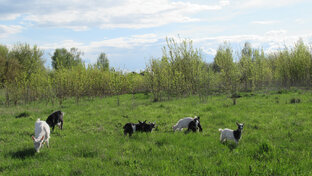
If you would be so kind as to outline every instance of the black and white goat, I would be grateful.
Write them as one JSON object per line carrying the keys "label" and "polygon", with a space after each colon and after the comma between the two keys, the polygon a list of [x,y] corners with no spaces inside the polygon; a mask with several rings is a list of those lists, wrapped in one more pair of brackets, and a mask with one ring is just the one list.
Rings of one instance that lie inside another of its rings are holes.
{"label": "black and white goat", "polygon": [[140,122],[136,124],[132,123],[129,123],[125,124],[123,128],[124,130],[124,135],[130,134],[129,135],[129,137],[132,136],[133,133],[137,131],[144,132],[151,132],[154,127],[155,129],[155,122],[151,123],[150,121],[147,125],[146,120],[142,122],[141,121],[137,121]]}
{"label": "black and white goat", "polygon": [[199,131],[202,131],[202,128],[200,124],[200,117],[195,116],[194,118],[190,117],[186,117],[182,119],[181,119],[176,123],[177,124],[173,126],[173,131],[179,130],[180,131],[184,128],[188,128],[186,132],[189,132],[191,130],[194,132],[196,132],[199,127]]}
{"label": "black and white goat", "polygon": [[130,135],[131,137],[133,133],[137,131],[143,131],[144,127],[146,123],[146,119],[144,122],[138,121],[139,123],[136,124],[132,123],[126,123],[123,128],[124,130],[124,135],[126,136],[128,133],[130,138]]}
{"label": "black and white goat", "polygon": [[143,126],[143,131],[146,132],[150,132],[154,129],[152,128],[155,128],[156,123],[154,121],[153,123],[149,122],[148,124],[144,123]]}
{"label": "black and white goat", "polygon": [[236,121],[236,124],[238,128],[237,130],[233,130],[225,128],[226,129],[219,129],[219,130],[221,133],[220,137],[220,141],[223,142],[229,140],[234,140],[237,145],[238,143],[241,138],[243,128],[244,124],[242,123],[237,123]]}
{"label": "black and white goat", "polygon": [[54,130],[55,125],[59,125],[58,126],[62,131],[63,125],[63,119],[64,113],[60,111],[56,111],[54,112],[50,115],[48,117],[46,121],[48,124],[52,129],[53,132]]}

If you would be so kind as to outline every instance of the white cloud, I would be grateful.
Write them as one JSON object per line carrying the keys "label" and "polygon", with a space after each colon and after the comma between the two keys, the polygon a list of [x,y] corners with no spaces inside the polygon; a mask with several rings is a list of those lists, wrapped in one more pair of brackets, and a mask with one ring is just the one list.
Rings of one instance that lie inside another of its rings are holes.
{"label": "white cloud", "polygon": [[2,15],[0,16],[0,20],[6,21],[7,20],[13,20],[20,16],[20,14],[11,13],[13,14],[8,14]]}
{"label": "white cloud", "polygon": [[[252,45],[252,47],[258,48],[263,47],[265,53],[268,53],[276,51],[282,49],[286,46],[289,47],[293,47],[296,42],[301,38],[303,39],[305,43],[311,43],[312,39],[312,33],[310,33],[299,35],[290,35],[286,30],[280,29],[282,30],[275,30],[269,31],[267,32],[262,35],[237,35],[221,36],[202,38],[198,38],[193,40],[196,46],[200,46],[202,48],[203,52],[207,54],[211,54],[215,53],[215,49],[217,49],[219,45],[226,41],[227,42],[231,44],[233,46],[243,46],[243,44],[247,41],[249,41]],[[214,48],[210,46],[215,46],[215,48]]]}
{"label": "white cloud", "polygon": [[121,37],[110,39],[103,40],[101,41],[91,42],[89,47],[91,48],[89,49],[104,47],[124,48],[131,48],[139,46],[143,47],[157,42],[161,39],[155,34],[144,34],[142,35],[133,35],[129,37]]}
{"label": "white cloud", "polygon": [[74,31],[86,31],[90,28],[87,26],[64,26],[64,28],[72,29]]}
{"label": "white cloud", "polygon": [[235,1],[236,5],[236,7],[244,9],[253,8],[264,8],[262,7],[269,8],[280,7],[288,5],[293,5],[291,4],[299,3],[303,1],[308,1],[306,0],[273,0],[275,1],[269,0],[238,0],[240,1]]}
{"label": "white cloud", "polygon": [[304,24],[306,21],[305,20],[301,18],[297,18],[296,20],[295,18],[295,22],[298,24]]}
{"label": "white cloud", "polygon": [[141,47],[148,46],[154,43],[156,43],[161,39],[155,34],[144,34],[142,35],[134,35],[127,37],[121,37],[109,39],[107,39],[100,41],[95,41],[91,42],[88,44],[80,42],[77,42],[73,40],[65,40],[60,42],[45,44],[40,47],[40,48],[45,49],[49,49],[64,48],[69,49],[73,47],[77,48],[83,51],[84,52],[92,52],[98,50],[99,50],[104,47],[120,48],[129,49],[140,46]]}
{"label": "white cloud", "polygon": [[[90,27],[111,28],[145,28],[161,26],[171,23],[183,23],[199,21],[200,19],[192,17],[193,15],[203,11],[221,10],[224,7],[230,4],[230,0],[222,0],[210,5],[204,4],[197,4],[189,2],[162,0],[118,0],[115,2],[111,1],[93,1],[86,4],[85,1],[79,0],[73,0],[64,2],[59,0],[44,1],[32,0],[26,3],[24,8],[13,4],[8,7],[15,15],[19,10],[24,20],[25,20],[41,26],[52,27],[60,27],[69,28],[75,30],[86,30]],[[28,4],[32,4],[31,8],[27,8]],[[4,16],[4,12],[0,12],[0,15]],[[12,14],[6,13],[7,16]]]}
{"label": "white cloud", "polygon": [[201,50],[208,55],[210,55],[214,56],[217,52],[217,50],[213,48],[207,48],[201,47]]}
{"label": "white cloud", "polygon": [[287,31],[282,29],[280,30],[275,30],[269,31],[264,34],[267,36],[275,36],[273,37],[278,36],[284,35],[288,32]]}
{"label": "white cloud", "polygon": [[[68,50],[73,47],[77,48],[84,53],[83,59],[86,63],[91,64],[95,63],[100,52],[104,52],[107,54],[112,64],[113,65],[119,67],[125,67],[126,64],[128,68],[144,68],[145,60],[142,58],[147,57],[156,56],[155,54],[151,54],[150,52],[154,53],[154,45],[158,45],[163,42],[160,40],[165,38],[155,35],[157,34],[149,33],[150,34],[137,35],[133,35],[125,37],[121,37],[106,39],[99,41],[94,41],[89,43],[85,43],[72,40],[66,40],[58,42],[39,45],[41,49],[51,52],[58,48],[65,48]],[[159,51],[161,46],[156,46]],[[142,52],[148,50],[149,52],[145,53]],[[143,53],[136,53],[139,51]],[[54,53],[50,53],[51,56]]]}
{"label": "white cloud", "polygon": [[21,32],[23,28],[21,27],[23,26],[15,25],[1,25],[0,23],[0,38],[5,38],[9,36],[10,35],[15,34]]}
{"label": "white cloud", "polygon": [[207,43],[213,42],[217,45],[222,44],[224,42],[234,43],[238,43],[244,41],[253,40],[257,40],[261,37],[257,35],[227,35],[229,36],[224,36],[208,37],[204,38],[206,37],[195,39],[194,38],[194,42],[200,43],[205,42],[209,42]]}
{"label": "white cloud", "polygon": [[230,1],[228,0],[221,0],[220,3],[221,6],[226,6],[230,5]]}
{"label": "white cloud", "polygon": [[69,50],[69,49],[74,47],[77,48],[82,49],[80,48],[85,48],[84,44],[82,42],[78,42],[71,40],[65,40],[63,41],[62,41],[54,43],[48,43],[40,46],[41,49],[47,49],[47,50],[59,48],[65,48]]}
{"label": "white cloud", "polygon": [[279,21],[269,20],[265,21],[265,20],[261,21],[253,21],[250,23],[254,24],[265,25],[275,24],[280,22]]}

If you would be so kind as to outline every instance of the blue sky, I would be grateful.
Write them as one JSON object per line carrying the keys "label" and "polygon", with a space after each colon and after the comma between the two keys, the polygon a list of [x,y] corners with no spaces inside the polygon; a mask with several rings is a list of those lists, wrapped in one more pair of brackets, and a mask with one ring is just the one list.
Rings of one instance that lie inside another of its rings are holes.
{"label": "blue sky", "polygon": [[285,46],[293,46],[298,39],[302,38],[306,44],[312,45],[312,0],[196,0],[192,1],[180,0],[92,0],[88,1],[78,0],[0,0],[0,43],[11,47],[17,43],[26,43],[39,46],[45,53],[46,66],[52,65],[50,57],[56,48],[68,48],[75,47],[84,52],[83,59],[86,63],[94,63],[101,52],[106,52],[111,66],[121,69],[135,71],[143,70],[152,57],[157,58],[162,55],[161,49],[165,44],[165,37],[184,38],[193,40],[195,47],[201,49],[207,62],[211,62],[220,44],[226,41],[232,45],[234,50],[240,50],[243,46],[244,42],[248,41],[256,48],[262,48],[268,53],[281,49]]}

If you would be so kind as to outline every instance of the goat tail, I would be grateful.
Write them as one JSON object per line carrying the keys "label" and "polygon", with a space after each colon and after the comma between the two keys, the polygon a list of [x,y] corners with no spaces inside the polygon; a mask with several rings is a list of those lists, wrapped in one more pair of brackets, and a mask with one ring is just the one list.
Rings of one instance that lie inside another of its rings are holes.
{"label": "goat tail", "polygon": [[220,128],[219,131],[222,132],[224,130]]}
{"label": "goat tail", "polygon": [[37,121],[40,121],[40,118],[38,118]]}

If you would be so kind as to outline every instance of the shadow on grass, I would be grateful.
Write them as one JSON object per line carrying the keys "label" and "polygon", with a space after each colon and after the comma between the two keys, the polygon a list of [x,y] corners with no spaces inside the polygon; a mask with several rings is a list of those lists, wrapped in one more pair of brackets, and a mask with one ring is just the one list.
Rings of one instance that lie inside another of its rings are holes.
{"label": "shadow on grass", "polygon": [[230,151],[232,151],[238,147],[239,146],[235,143],[231,142],[224,142],[226,143],[222,143],[230,149]]}
{"label": "shadow on grass", "polygon": [[53,136],[63,137],[61,136],[63,136],[60,129],[56,129],[58,130],[54,130],[53,133],[51,129],[51,134],[53,134]]}
{"label": "shadow on grass", "polygon": [[22,159],[23,160],[29,157],[33,157],[35,154],[36,153],[34,148],[29,148],[15,152],[12,152],[11,154],[12,158],[18,159]]}
{"label": "shadow on grass", "polygon": [[30,113],[28,112],[23,112],[15,116],[16,118],[29,117],[30,115]]}

